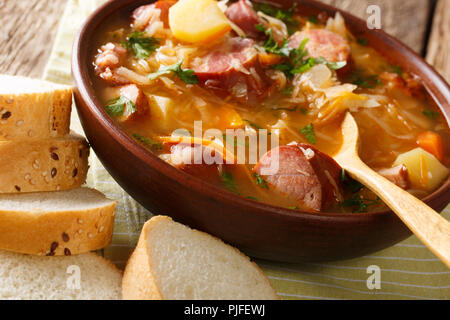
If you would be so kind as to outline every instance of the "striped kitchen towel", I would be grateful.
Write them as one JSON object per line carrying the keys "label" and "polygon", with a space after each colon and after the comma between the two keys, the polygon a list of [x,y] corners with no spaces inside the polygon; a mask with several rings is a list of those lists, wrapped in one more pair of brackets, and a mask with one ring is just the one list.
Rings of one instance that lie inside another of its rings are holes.
{"label": "striped kitchen towel", "polygon": [[[450,299],[450,270],[413,236],[405,241],[387,249],[368,256],[350,260],[327,263],[282,264],[264,261],[256,261],[267,275],[282,298],[288,299]],[[103,250],[102,254],[123,269],[129,255],[137,242],[142,225],[152,215],[122,190],[106,171],[93,153],[90,160],[91,168],[88,179],[88,185],[98,189],[110,197],[118,200],[114,234],[112,244]],[[54,48],[44,75],[45,79],[60,83],[71,83],[70,69],[71,49],[75,34],[84,20],[103,0],[68,0],[67,7],[63,15]],[[75,111],[72,122],[74,131],[83,132]],[[450,206],[442,214],[450,219]],[[379,285],[374,281],[378,276],[381,281]]]}

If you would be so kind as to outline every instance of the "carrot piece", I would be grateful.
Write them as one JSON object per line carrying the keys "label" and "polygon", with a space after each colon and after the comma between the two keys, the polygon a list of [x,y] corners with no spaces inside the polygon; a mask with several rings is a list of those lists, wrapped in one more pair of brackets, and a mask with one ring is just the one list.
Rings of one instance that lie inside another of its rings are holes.
{"label": "carrot piece", "polygon": [[438,134],[434,132],[430,131],[428,131],[421,133],[418,137],[417,144],[423,149],[429,152],[435,156],[439,161],[442,161],[444,157],[444,145],[442,137]]}

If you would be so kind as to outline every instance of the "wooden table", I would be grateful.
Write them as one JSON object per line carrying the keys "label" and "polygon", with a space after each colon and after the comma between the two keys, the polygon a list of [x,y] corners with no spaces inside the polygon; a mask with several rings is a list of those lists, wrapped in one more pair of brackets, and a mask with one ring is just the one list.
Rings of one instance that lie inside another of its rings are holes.
{"label": "wooden table", "polygon": [[[360,17],[367,19],[369,15],[367,11],[368,5],[377,5],[381,8],[382,28],[389,33],[400,39],[412,48],[421,54],[450,82],[450,0],[322,0],[344,10],[349,11]],[[0,0],[0,73],[40,77],[42,74],[49,56],[56,33],[59,21],[67,0]]]}

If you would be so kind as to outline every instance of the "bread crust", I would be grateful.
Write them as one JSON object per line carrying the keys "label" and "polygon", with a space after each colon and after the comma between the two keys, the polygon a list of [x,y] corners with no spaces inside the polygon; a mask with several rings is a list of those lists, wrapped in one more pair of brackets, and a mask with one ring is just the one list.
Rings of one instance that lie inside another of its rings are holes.
{"label": "bread crust", "polygon": [[70,135],[63,138],[40,140],[0,141],[0,193],[16,193],[54,191],[65,190],[77,188],[85,183],[88,170],[89,145],[85,139],[78,135]]}
{"label": "bread crust", "polygon": [[[151,230],[161,223],[175,223],[169,216],[155,216],[146,222],[143,228],[136,248],[127,263],[122,282],[122,295],[124,300],[165,300],[153,272],[152,259],[148,252],[149,241],[148,236]],[[257,264],[253,262],[245,255],[236,248],[231,247],[235,252],[249,260],[267,284],[273,291],[273,295],[272,299],[279,299],[274,288],[267,277]],[[213,238],[228,246],[228,245],[218,238],[201,231],[190,229],[193,231],[201,234],[205,236]]]}
{"label": "bread crust", "polygon": [[61,137],[70,133],[70,123],[72,100],[72,88],[68,86],[55,86],[56,87],[42,92],[13,94],[0,94],[0,140],[32,139],[45,139]]}
{"label": "bread crust", "polygon": [[116,201],[111,201],[110,203],[96,208],[81,210],[49,211],[41,212],[37,212],[5,210],[0,210],[0,249],[27,254],[52,256],[75,255],[103,248],[111,242],[113,232]]}

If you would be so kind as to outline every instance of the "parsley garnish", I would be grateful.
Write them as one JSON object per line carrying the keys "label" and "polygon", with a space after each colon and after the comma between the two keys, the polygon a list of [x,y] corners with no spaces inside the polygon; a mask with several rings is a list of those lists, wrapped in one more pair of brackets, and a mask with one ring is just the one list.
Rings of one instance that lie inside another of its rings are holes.
{"label": "parsley garnish", "polygon": [[381,200],[378,196],[375,200],[362,198],[358,195],[354,195],[353,197],[348,199],[344,200],[341,204],[342,207],[346,208],[350,207],[353,208],[353,213],[359,213],[366,212],[368,207],[371,206],[376,205],[380,203]]}
{"label": "parsley garnish", "polygon": [[346,189],[350,190],[352,193],[356,193],[360,191],[363,187],[364,189],[364,185],[348,176],[346,173],[345,169],[342,169],[341,175],[340,179]]}
{"label": "parsley garnish", "polygon": [[293,16],[295,8],[298,4],[295,4],[287,10],[280,9],[264,3],[255,3],[254,6],[256,11],[260,11],[266,14],[274,17],[278,19],[283,21],[286,25],[288,29],[289,34],[293,34],[296,30],[299,25],[299,21],[295,20]]}
{"label": "parsley garnish", "polygon": [[287,87],[285,87],[282,91],[281,89],[280,93],[288,97],[291,97],[293,90],[293,86],[289,86]]}
{"label": "parsley garnish", "polygon": [[319,22],[317,16],[313,15],[312,15],[308,17],[308,21],[314,24],[319,24]]}
{"label": "parsley garnish", "polygon": [[367,46],[369,42],[368,39],[364,38],[358,38],[357,41],[357,43],[363,46]]}
{"label": "parsley garnish", "polygon": [[263,25],[259,24],[258,24],[254,26],[258,30],[264,32],[267,37],[268,35],[268,39],[265,42],[263,46],[266,52],[286,57],[289,56],[290,49],[288,47],[288,41],[285,39],[281,47],[278,44],[274,39],[273,36],[272,30],[271,28],[267,29],[265,29]]}
{"label": "parsley garnish", "polygon": [[232,175],[232,174],[225,171],[223,171],[222,174],[221,179],[224,186],[227,189],[231,192],[236,193],[234,194],[240,195],[240,193],[238,191],[236,184]]}
{"label": "parsley garnish", "polygon": [[308,115],[309,112],[308,109],[303,107],[303,108],[300,109],[300,112],[304,115]]}
{"label": "parsley garnish", "polygon": [[259,199],[255,197],[251,196],[248,196],[247,199],[254,200],[255,201],[259,201]]}
{"label": "parsley garnish", "polygon": [[367,88],[371,89],[376,87],[382,85],[381,81],[378,77],[378,75],[365,75],[359,72],[355,72],[350,75],[349,81],[351,82],[351,83],[363,88]]}
{"label": "parsley garnish", "polygon": [[129,50],[132,50],[138,59],[144,59],[149,57],[159,46],[160,40],[152,37],[147,37],[144,32],[135,31],[129,34],[126,40],[122,45]]}
{"label": "parsley garnish", "polygon": [[133,138],[142,144],[146,147],[153,149],[158,149],[158,150],[162,149],[163,146],[162,143],[156,141],[150,138],[146,137],[143,136],[136,133],[133,133],[132,136]]}
{"label": "parsley garnish", "polygon": [[403,73],[403,71],[401,67],[397,65],[395,65],[391,67],[391,71],[399,75],[400,77]]}
{"label": "parsley garnish", "polygon": [[244,119],[243,121],[247,122],[248,124],[256,129],[262,129],[264,128],[259,125],[253,122],[252,122],[249,120]]}
{"label": "parsley garnish", "polygon": [[308,142],[312,144],[316,144],[316,136],[314,131],[314,127],[312,123],[310,123],[310,124],[300,130],[300,131],[308,141]]}
{"label": "parsley garnish", "polygon": [[114,116],[124,116],[122,115],[129,116],[133,114],[133,113],[137,111],[137,109],[135,105],[131,100],[126,97],[122,95],[119,95],[121,96],[117,98],[108,102],[106,109],[109,115]]}
{"label": "parsley garnish", "polygon": [[148,76],[150,80],[154,80],[163,75],[173,73],[177,76],[183,81],[189,84],[197,84],[198,82],[198,77],[194,74],[194,70],[188,69],[182,69],[181,66],[183,62],[183,59],[176,64],[168,66],[161,66],[158,71],[157,71],[153,73]]}
{"label": "parsley garnish", "polygon": [[346,66],[347,62],[346,61],[336,62],[328,62],[325,58],[321,57],[317,58],[312,57],[306,58],[308,56],[308,52],[305,48],[307,43],[310,39],[304,38],[297,49],[291,49],[288,55],[289,61],[285,62],[281,64],[274,65],[273,68],[282,71],[290,79],[293,75],[303,73],[307,71],[317,64],[323,64],[327,65],[330,69],[335,70],[341,69]]}
{"label": "parsley garnish", "polygon": [[254,173],[253,176],[254,176],[256,180],[256,184],[262,188],[267,189],[269,189],[269,187],[266,180],[258,174],[256,173]]}
{"label": "parsley garnish", "polygon": [[432,120],[435,120],[439,118],[440,117],[440,113],[432,110],[424,110],[422,113],[427,117]]}

